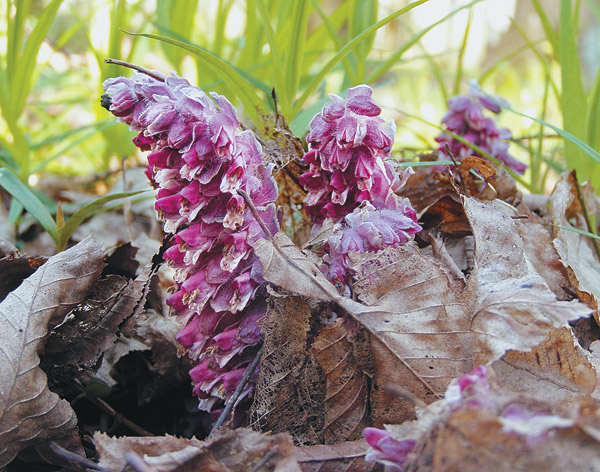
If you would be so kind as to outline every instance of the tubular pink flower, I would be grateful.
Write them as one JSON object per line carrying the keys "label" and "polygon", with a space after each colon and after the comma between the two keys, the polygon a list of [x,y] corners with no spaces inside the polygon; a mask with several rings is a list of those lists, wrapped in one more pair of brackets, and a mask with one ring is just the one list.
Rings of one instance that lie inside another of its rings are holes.
{"label": "tubular pink flower", "polygon": [[[397,247],[409,241],[422,229],[416,222],[416,215],[408,201],[397,202],[397,209],[377,209],[368,202],[364,202],[351,213],[345,216],[343,221],[335,225],[328,240],[329,253],[325,256],[324,261],[329,265],[328,274],[329,279],[342,285],[348,292],[353,273],[349,267],[350,263],[349,252],[376,252],[387,247]],[[404,207],[400,207],[403,202]]]}
{"label": "tubular pink flower", "polygon": [[[484,107],[497,115],[501,110],[500,106],[488,97],[472,89],[471,96],[458,96],[448,100],[449,111],[442,120],[445,129],[476,145],[502,162],[508,167],[520,174],[524,172],[527,166],[516,159],[508,153],[509,143],[506,141],[512,138],[511,132],[506,128],[498,129],[492,119],[484,117],[483,112]],[[460,159],[469,156],[478,156],[482,158],[481,154],[448,133],[442,133],[434,139],[440,144],[438,151],[443,159],[449,159],[446,149],[446,143],[455,158]],[[504,100],[498,97],[497,101],[504,102]]]}
{"label": "tubular pink flower", "polygon": [[[180,78],[171,75],[162,83],[141,73],[129,78],[120,77],[106,80],[103,84],[107,95],[111,98],[110,112],[139,133],[133,141],[142,150],[149,151],[147,175],[157,190],[156,208],[164,222],[164,232],[172,234],[173,245],[166,251],[164,256],[175,269],[176,289],[166,302],[186,325],[177,336],[178,341],[188,349],[188,355],[198,363],[190,372],[202,409],[212,410],[233,392],[262,340],[257,322],[266,313],[266,304],[255,297],[263,287],[252,246],[264,234],[237,191],[241,189],[249,194],[270,231],[277,232],[278,226],[274,201],[277,196],[277,188],[269,167],[264,165],[261,146],[251,131],[242,129],[233,107],[224,97],[213,93],[209,95]],[[245,388],[243,396],[251,395],[253,380]]]}
{"label": "tubular pink flower", "polygon": [[392,438],[389,431],[371,427],[366,427],[363,432],[365,438],[370,447],[365,457],[366,462],[377,462],[387,466],[386,470],[397,471],[401,471],[408,458],[409,453],[411,453],[416,445],[416,441],[412,439],[408,439],[400,441]]}
{"label": "tubular pink flower", "polygon": [[307,139],[310,148],[304,158],[310,169],[300,177],[300,181],[308,193],[306,200],[306,210],[316,223],[320,224],[328,217],[338,221],[364,201],[368,201],[377,208],[395,208],[404,206],[403,200],[396,197],[394,191],[401,185],[401,181],[391,165],[385,160],[389,157],[395,131],[394,121],[385,122],[380,116],[381,108],[371,99],[372,89],[365,85],[360,85],[348,90],[347,99],[331,94],[332,101],[324,106],[321,112],[312,119]]}

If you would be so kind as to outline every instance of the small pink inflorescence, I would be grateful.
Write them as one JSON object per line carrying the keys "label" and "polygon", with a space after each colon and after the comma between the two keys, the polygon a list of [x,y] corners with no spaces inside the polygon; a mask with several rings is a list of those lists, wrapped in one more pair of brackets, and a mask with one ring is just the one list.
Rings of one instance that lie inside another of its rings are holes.
{"label": "small pink inflorescence", "polygon": [[[164,256],[175,269],[176,291],[168,298],[168,303],[185,326],[176,337],[197,364],[189,373],[195,384],[194,392],[200,399],[200,409],[213,412],[236,388],[247,367],[258,351],[262,338],[257,321],[267,312],[264,297],[257,296],[265,287],[260,275],[260,263],[252,251],[252,244],[265,235],[236,190],[247,192],[270,231],[277,232],[278,226],[274,202],[277,196],[277,188],[269,167],[264,164],[260,145],[252,131],[242,129],[233,107],[223,96],[213,93],[209,95],[178,76],[169,76],[163,82],[139,73],[130,78],[120,77],[105,80],[103,87],[111,100],[110,111],[139,134],[133,141],[142,151],[149,151],[147,174],[157,191],[156,208],[164,222],[164,232],[171,234],[173,243]],[[240,399],[251,394],[255,379],[246,386]]]}
{"label": "small pink inflorescence", "polygon": [[[479,147],[517,173],[522,174],[528,167],[508,153],[509,141],[512,137],[511,131],[505,128],[499,129],[491,118],[484,117],[483,112],[484,108],[496,114],[500,113],[501,109],[499,103],[503,104],[507,103],[502,98],[496,97],[492,100],[489,96],[485,95],[477,87],[471,86],[470,95],[457,96],[448,100],[449,111],[441,121],[446,130]],[[446,143],[455,158],[459,160],[468,156],[483,156],[479,153],[452,135],[442,132],[435,140],[440,144],[438,151],[442,159],[449,159],[446,149]]]}
{"label": "small pink inflorescence", "polygon": [[328,242],[329,253],[324,259],[328,265],[327,274],[333,282],[341,284],[346,293],[349,289],[349,284],[352,274],[348,267],[348,255],[350,251],[373,252],[404,244],[422,229],[417,223],[417,216],[408,199],[399,197],[395,192],[404,184],[407,172],[401,179],[389,159],[395,131],[394,121],[386,122],[380,115],[381,109],[372,98],[372,89],[366,85],[360,85],[348,90],[346,100],[332,93],[331,100],[311,121],[307,138],[309,150],[304,157],[310,168],[299,180],[307,191],[306,210],[316,225],[321,225],[328,217],[336,223]]}

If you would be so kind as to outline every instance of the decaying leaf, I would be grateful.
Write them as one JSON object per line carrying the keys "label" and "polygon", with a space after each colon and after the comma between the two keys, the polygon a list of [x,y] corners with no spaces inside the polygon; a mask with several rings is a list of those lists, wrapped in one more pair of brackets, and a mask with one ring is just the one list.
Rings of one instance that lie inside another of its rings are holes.
{"label": "decaying leaf", "polygon": [[349,441],[361,438],[363,429],[371,424],[369,406],[371,368],[369,339],[365,335],[365,329],[349,318],[338,318],[333,324],[326,326],[322,329],[312,345],[311,350],[323,369],[327,380],[325,404],[325,415],[324,436],[325,444],[334,444],[345,441]]}
{"label": "decaying leaf", "polygon": [[[125,276],[110,274],[99,280],[90,296],[83,302],[72,310],[61,324],[55,328],[47,343],[43,366],[54,369],[56,375],[67,376],[72,375],[81,370],[90,369],[95,365],[105,351],[113,345],[117,338],[119,327],[124,320],[143,308],[150,279],[156,269],[150,262],[135,280],[128,280]],[[134,274],[136,266],[127,268],[123,267],[122,272],[126,273],[132,269]],[[120,260],[130,260],[121,256]]]}
{"label": "decaying leaf", "polygon": [[598,440],[586,432],[584,424],[588,422],[598,425],[598,417],[595,410],[580,412],[580,418],[574,419],[559,416],[545,415],[534,416],[519,423],[519,428],[506,419],[491,412],[480,409],[466,409],[455,412],[432,428],[421,440],[414,452],[414,458],[405,470],[413,472],[447,472],[451,471],[472,472],[485,470],[510,472],[517,471],[542,470],[561,472],[566,470],[599,471],[600,457]]}
{"label": "decaying leaf", "polygon": [[556,405],[574,400],[580,395],[591,395],[598,383],[596,370],[587,352],[580,347],[570,327],[562,327],[548,332],[547,339],[529,352],[508,351],[502,358],[492,364],[498,382],[506,389],[512,391],[539,397],[552,402]]}
{"label": "decaying leaf", "polygon": [[329,445],[318,445],[295,448],[295,457],[303,472],[367,472],[379,470],[379,466],[374,463],[365,463],[364,457],[368,448],[367,442],[363,439],[362,440],[352,441]]}
{"label": "decaying leaf", "polygon": [[69,404],[48,390],[46,374],[38,367],[39,361],[38,353],[42,347],[50,319],[62,319],[84,296],[100,275],[103,266],[101,250],[92,238],[88,238],[72,248],[52,257],[31,276],[27,279],[0,304],[0,334],[1,338],[0,359],[0,468],[11,461],[19,451],[29,446],[68,435],[76,425],[75,415]]}
{"label": "decaying leaf", "polygon": [[294,457],[294,451],[291,439],[288,434],[265,435],[246,429],[237,429],[208,440],[186,439],[167,435],[160,437],[127,437],[113,438],[101,433],[94,434],[94,442],[100,456],[100,466],[111,472],[123,470],[127,463],[128,455],[135,454],[148,466],[154,467],[162,472],[190,472],[194,471],[225,472],[241,472],[251,470],[261,464],[260,470],[278,472],[299,472],[300,469]]}
{"label": "decaying leaf", "polygon": [[[572,227],[588,231],[577,189],[578,184],[574,173],[566,173],[557,184],[550,198],[550,211],[552,222],[555,226],[553,243],[560,257],[561,262],[566,267],[569,280],[581,300],[596,311],[595,315],[596,321],[600,321],[598,311],[600,296],[600,262],[594,247],[594,241],[588,237],[564,228]],[[580,185],[581,193],[589,213],[597,216],[600,212],[600,204],[597,197],[589,185]]]}
{"label": "decaying leaf", "polygon": [[262,356],[258,382],[251,413],[252,426],[264,431],[287,432],[292,435],[296,444],[317,444],[323,442],[325,379],[319,364],[309,352],[311,319],[311,308],[306,299],[275,293],[270,298],[268,313],[260,323],[264,338],[264,352]]}

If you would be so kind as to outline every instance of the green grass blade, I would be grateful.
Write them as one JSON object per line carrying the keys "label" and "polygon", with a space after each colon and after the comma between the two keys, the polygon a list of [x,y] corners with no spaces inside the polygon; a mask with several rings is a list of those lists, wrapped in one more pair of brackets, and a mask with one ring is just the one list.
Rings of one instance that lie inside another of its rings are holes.
{"label": "green grass blade", "polygon": [[596,73],[596,76],[592,87],[589,93],[588,102],[588,107],[586,119],[586,134],[585,141],[593,148],[600,151],[600,66]]}
{"label": "green grass blade", "polygon": [[59,251],[63,250],[75,230],[80,226],[82,222],[94,212],[104,206],[105,204],[115,200],[134,196],[146,192],[151,191],[151,189],[145,190],[128,192],[124,192],[107,195],[88,203],[75,212],[66,222],[59,236],[57,247]]}
{"label": "green grass blade", "polygon": [[[295,97],[300,82],[300,78],[302,74],[302,67],[307,31],[309,7],[310,3],[306,0],[296,0],[294,3],[294,9],[292,19],[292,29],[285,57],[285,76],[287,89],[286,94],[289,99],[288,108],[291,104],[291,102]],[[289,110],[283,111],[284,117]]]}
{"label": "green grass blade", "polygon": [[368,28],[350,41],[331,59],[328,62],[310,82],[305,89],[302,95],[295,103],[291,116],[286,118],[291,122],[301,109],[304,104],[330,71],[351,51],[363,40],[367,38],[381,28],[399,16],[430,0],[418,0],[396,11]]}
{"label": "green grass blade", "polygon": [[466,50],[468,39],[472,18],[472,9],[470,9],[469,12],[467,23],[463,37],[457,60],[457,65],[455,79],[453,89],[453,95],[457,96],[460,92],[460,84],[462,79],[464,56]]}
{"label": "green grass blade", "polygon": [[35,27],[27,39],[24,49],[16,65],[11,99],[13,108],[19,114],[25,105],[27,97],[33,85],[32,80],[36,64],[37,56],[42,43],[46,37],[49,29],[63,0],[52,0],[43,10],[39,16]]}
{"label": "green grass blade", "polygon": [[[413,35],[411,39],[405,43],[387,59],[374,71],[370,74],[366,80],[367,83],[372,83],[378,79],[403,56],[405,52],[422,38],[426,34],[436,26],[446,21],[454,15],[465,8],[469,8],[475,4],[480,2],[483,0],[473,0],[473,1],[454,10],[439,20],[431,24],[417,33]],[[426,53],[425,53],[428,58],[428,60],[433,58]],[[443,94],[447,97],[447,92]]]}
{"label": "green grass blade", "polygon": [[558,57],[559,53],[559,37],[557,33],[552,26],[543,8],[538,0],[531,0],[534,7],[542,24],[547,39],[550,43],[552,47],[555,57]]}
{"label": "green grass blade", "polygon": [[[319,4],[317,0],[312,0],[313,5],[318,14],[321,17],[324,27],[335,45],[337,52],[343,48],[343,43],[340,37],[336,31],[332,18],[326,16]],[[346,76],[346,80],[352,83],[357,83],[355,69],[350,63],[348,55],[341,60]],[[311,35],[308,42],[313,42],[315,38]],[[349,3],[345,3],[342,5],[349,5]],[[314,48],[318,47],[315,43]]]}
{"label": "green grass blade", "polygon": [[267,110],[264,105],[263,101],[259,99],[250,83],[229,63],[221,58],[202,48],[169,38],[147,33],[127,33],[132,35],[141,36],[169,43],[182,48],[192,53],[204,61],[204,63],[221,76],[225,82],[234,92],[244,107],[245,111],[255,124],[259,130],[262,130]]}
{"label": "green grass blade", "polygon": [[588,6],[594,15],[595,17],[597,22],[600,23],[600,9],[598,5],[592,0],[585,0],[588,5]]}
{"label": "green grass blade", "polygon": [[0,185],[10,194],[23,205],[23,206],[40,224],[56,243],[58,243],[58,237],[56,229],[56,224],[50,213],[46,207],[41,201],[26,185],[22,183],[16,175],[6,168],[0,168]]}
{"label": "green grass blade", "polygon": [[[577,33],[572,12],[572,0],[561,0],[559,58],[561,69],[561,109],[563,117],[563,129],[582,139],[585,133],[586,99],[581,74],[577,44]],[[585,158],[579,148],[571,142],[565,142],[565,157],[569,169],[577,169],[582,170],[587,168]]]}
{"label": "green grass blade", "polygon": [[[354,0],[350,18],[350,25],[349,30],[351,38],[355,37],[371,25],[377,21],[378,0],[367,1],[359,0]],[[366,60],[372,48],[376,36],[372,35],[359,44],[351,53],[356,59],[356,80],[359,82],[365,82],[365,66]]]}
{"label": "green grass blade", "polygon": [[285,87],[285,82],[283,72],[283,64],[282,57],[279,52],[277,41],[275,37],[275,33],[271,24],[270,19],[263,0],[257,0],[256,4],[270,49],[270,55],[273,61],[274,79],[274,85],[281,108],[285,117],[289,113],[290,99],[287,94],[287,87]]}

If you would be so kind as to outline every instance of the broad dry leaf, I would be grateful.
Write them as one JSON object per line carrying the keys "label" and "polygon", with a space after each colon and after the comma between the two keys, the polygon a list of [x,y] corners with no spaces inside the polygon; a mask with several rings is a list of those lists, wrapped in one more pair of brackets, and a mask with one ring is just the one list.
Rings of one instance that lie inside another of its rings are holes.
{"label": "broad dry leaf", "polygon": [[545,339],[550,328],[563,326],[569,321],[590,315],[590,310],[578,301],[558,301],[539,274],[534,270],[524,254],[522,240],[518,233],[510,209],[505,213],[506,206],[498,207],[495,202],[483,203],[473,199],[465,199],[464,208],[471,225],[475,241],[475,269],[470,278],[464,294],[473,333],[473,364],[487,364],[501,357],[507,350],[529,351]]}
{"label": "broad dry leaf", "polygon": [[571,402],[581,395],[591,395],[598,383],[596,370],[588,352],[581,348],[572,331],[568,326],[550,330],[546,340],[537,346],[530,352],[509,351],[503,357],[492,364],[498,382],[505,389],[543,398],[556,404]]}
{"label": "broad dry leaf", "polygon": [[142,310],[148,290],[150,279],[156,269],[151,263],[146,265],[139,276],[132,280],[119,275],[108,275],[97,282],[91,295],[71,312],[62,324],[55,328],[47,343],[43,366],[53,369],[63,377],[75,374],[79,371],[93,368],[105,351],[115,344],[119,328],[125,319]]}
{"label": "broad dry leaf", "polygon": [[[559,256],[552,242],[553,237],[549,225],[545,224],[541,218],[532,212],[528,212],[526,219],[520,219],[516,220],[516,227],[523,241],[523,249],[527,258],[551,290],[559,300],[565,300],[570,298],[569,294],[564,290],[570,286],[564,265],[560,261]],[[524,213],[519,210],[519,214]]]}
{"label": "broad dry leaf", "polygon": [[[593,240],[586,236],[555,226],[554,231],[555,238],[553,242],[562,263],[567,269],[567,275],[579,298],[585,303],[596,311],[596,320],[600,321],[597,311],[599,306],[600,294],[600,263],[594,248]],[[550,211],[553,224],[567,228],[572,227],[587,230],[576,188],[576,177],[571,173],[564,174],[556,186],[550,198]],[[587,208],[590,214],[598,216],[599,207],[598,198],[589,185],[581,186]]]}
{"label": "broad dry leaf", "polygon": [[370,381],[372,376],[370,365],[370,342],[365,329],[353,320],[345,317],[338,319],[332,324],[321,329],[311,348],[312,352],[324,371],[327,381],[326,387],[324,436],[325,444],[333,444],[362,438],[363,429],[371,424],[369,411]]}
{"label": "broad dry leaf", "polygon": [[48,390],[46,374],[38,367],[39,361],[38,353],[43,345],[50,318],[61,319],[78,303],[82,300],[92,284],[98,279],[103,266],[101,249],[92,238],[88,238],[72,248],[52,257],[3,301],[0,305],[0,392],[0,468],[11,461],[19,451],[29,446],[69,434],[76,424],[76,417],[69,404]]}
{"label": "broad dry leaf", "polygon": [[303,472],[369,472],[381,469],[378,464],[365,462],[364,457],[368,449],[368,445],[364,439],[360,440],[352,441],[329,445],[318,445],[295,448],[295,457]]}
{"label": "broad dry leaf", "polygon": [[246,429],[241,428],[216,437],[202,441],[171,436],[153,437],[110,437],[102,433],[95,433],[94,442],[100,457],[99,465],[109,471],[121,471],[126,465],[127,454],[132,452],[140,456],[146,464],[164,472],[208,471],[213,472],[241,472],[250,470],[264,462],[260,470],[278,472],[301,472],[294,456],[294,450],[290,436],[284,433],[275,435],[262,434]]}

